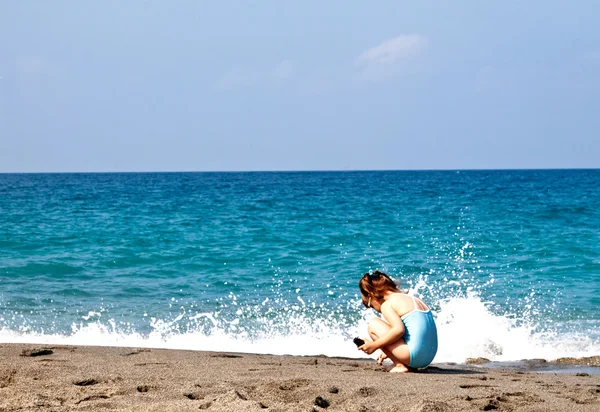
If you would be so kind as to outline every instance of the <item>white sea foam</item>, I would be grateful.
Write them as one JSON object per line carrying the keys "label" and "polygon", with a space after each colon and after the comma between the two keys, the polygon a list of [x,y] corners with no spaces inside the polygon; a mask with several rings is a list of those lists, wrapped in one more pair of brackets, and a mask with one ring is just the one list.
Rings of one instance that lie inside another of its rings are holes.
{"label": "white sea foam", "polygon": [[510,361],[526,359],[542,358],[550,360],[562,357],[580,357],[597,355],[600,351],[599,335],[593,336],[587,328],[576,331],[562,331],[557,328],[541,332],[536,332],[537,326],[529,321],[519,320],[511,316],[498,316],[490,312],[485,304],[475,294],[462,298],[454,298],[441,302],[441,308],[437,315],[436,322],[438,327],[439,349],[436,358],[436,362],[461,362],[470,357],[483,357],[495,361]]}
{"label": "white sea foam", "polygon": [[[287,334],[281,334],[280,319],[275,321],[279,327],[269,330],[267,320],[265,330],[250,337],[240,326],[240,319],[223,320],[210,313],[180,314],[172,319],[150,319],[151,333],[143,334],[124,330],[112,319],[101,321],[99,312],[89,313],[90,322],[72,325],[72,332],[68,334],[40,333],[25,329],[21,330],[0,329],[0,343],[26,343],[139,347],[291,355],[320,355],[365,358],[362,352],[357,351],[351,339],[355,336],[366,336],[367,323],[374,315],[369,311],[363,311],[361,320],[351,327],[330,321],[310,320],[292,311],[287,319]],[[574,328],[564,331],[559,328],[538,332],[535,324],[507,315],[494,315],[477,295],[473,293],[465,297],[453,298],[441,301],[436,316],[439,338],[439,349],[434,362],[463,362],[470,357],[483,357],[496,361],[508,361],[537,358],[554,359],[562,357],[581,357],[597,355],[600,351],[600,337],[597,332],[599,324],[593,321],[578,331]],[[179,323],[207,319],[211,326],[208,331],[189,328],[184,332],[180,332]]]}
{"label": "white sea foam", "polygon": [[[23,343],[133,347],[156,348],[252,353],[286,355],[318,355],[352,357],[364,357],[356,348],[350,337],[359,335],[358,327],[343,334],[337,331],[329,333],[321,327],[319,332],[314,334],[293,334],[285,336],[276,336],[252,339],[224,332],[220,328],[215,328],[208,334],[197,332],[178,333],[169,328],[173,321],[168,322],[158,320],[154,322],[155,329],[147,335],[119,332],[113,320],[108,325],[97,322],[90,323],[84,326],[73,326],[73,333],[69,335],[22,332],[5,329],[0,330],[0,342],[9,343]],[[360,329],[366,330],[365,322]]]}

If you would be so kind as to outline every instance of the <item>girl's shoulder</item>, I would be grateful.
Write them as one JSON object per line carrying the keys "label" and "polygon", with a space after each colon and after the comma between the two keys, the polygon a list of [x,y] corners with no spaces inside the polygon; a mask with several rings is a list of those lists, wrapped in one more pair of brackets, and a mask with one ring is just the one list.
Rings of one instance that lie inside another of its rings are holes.
{"label": "girl's shoulder", "polygon": [[412,298],[407,294],[403,292],[398,292],[391,294],[387,300],[399,302],[397,301],[399,301],[403,302],[407,300],[412,300]]}
{"label": "girl's shoulder", "polygon": [[406,313],[411,311],[413,304],[412,297],[405,293],[399,292],[391,294],[385,303],[387,303],[392,306],[399,316],[403,316]]}

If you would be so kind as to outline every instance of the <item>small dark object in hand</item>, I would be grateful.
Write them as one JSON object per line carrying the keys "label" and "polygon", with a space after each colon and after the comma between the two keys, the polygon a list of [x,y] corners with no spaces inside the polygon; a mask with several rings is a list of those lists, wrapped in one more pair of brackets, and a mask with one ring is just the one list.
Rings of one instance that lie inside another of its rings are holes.
{"label": "small dark object in hand", "polygon": [[357,347],[359,347],[365,344],[365,341],[358,337],[355,337],[353,340],[353,341]]}

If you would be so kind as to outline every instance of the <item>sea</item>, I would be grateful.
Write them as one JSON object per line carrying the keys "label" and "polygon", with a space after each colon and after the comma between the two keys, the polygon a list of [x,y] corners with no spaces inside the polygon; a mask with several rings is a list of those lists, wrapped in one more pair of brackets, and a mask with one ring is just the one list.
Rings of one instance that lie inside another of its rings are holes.
{"label": "sea", "polygon": [[434,362],[460,363],[478,357],[507,362],[525,359],[598,356],[600,352],[600,170],[415,171],[26,174],[0,174],[0,343],[20,343],[121,346],[277,354],[364,357],[351,342],[354,336],[366,336],[367,323],[378,314],[362,306],[357,282],[364,273],[378,269],[396,278],[403,290],[421,297],[432,308],[439,332],[439,349]]}

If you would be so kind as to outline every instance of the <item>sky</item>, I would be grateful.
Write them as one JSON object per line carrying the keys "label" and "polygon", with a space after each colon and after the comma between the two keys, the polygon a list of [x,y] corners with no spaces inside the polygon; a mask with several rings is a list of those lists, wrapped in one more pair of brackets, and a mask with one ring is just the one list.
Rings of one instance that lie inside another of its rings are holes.
{"label": "sky", "polygon": [[563,168],[600,168],[600,4],[597,0],[409,1],[268,1],[137,0],[67,1],[0,0],[0,172],[234,171],[309,170],[369,170]]}

